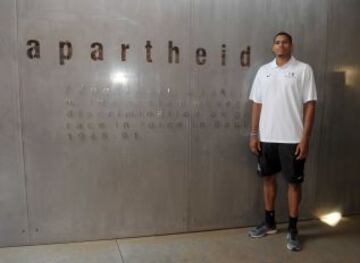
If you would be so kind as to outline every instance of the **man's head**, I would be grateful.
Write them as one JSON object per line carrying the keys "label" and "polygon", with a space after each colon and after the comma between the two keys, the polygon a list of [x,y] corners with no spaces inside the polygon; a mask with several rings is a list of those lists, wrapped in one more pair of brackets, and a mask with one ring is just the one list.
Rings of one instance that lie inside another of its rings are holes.
{"label": "man's head", "polygon": [[275,56],[278,57],[290,57],[293,50],[292,38],[291,35],[285,32],[279,32],[274,36],[273,41],[272,50]]}

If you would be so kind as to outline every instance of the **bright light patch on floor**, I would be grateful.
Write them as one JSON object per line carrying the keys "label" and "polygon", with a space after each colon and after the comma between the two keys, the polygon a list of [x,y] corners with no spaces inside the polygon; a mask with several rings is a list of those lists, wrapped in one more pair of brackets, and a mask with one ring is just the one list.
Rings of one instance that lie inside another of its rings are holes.
{"label": "bright light patch on floor", "polygon": [[126,85],[128,83],[128,79],[124,73],[117,71],[119,72],[114,72],[111,76],[111,80],[113,84],[117,84]]}
{"label": "bright light patch on floor", "polygon": [[333,212],[328,214],[327,214],[320,217],[320,220],[325,223],[331,226],[336,226],[338,224],[342,217],[341,213],[337,212]]}

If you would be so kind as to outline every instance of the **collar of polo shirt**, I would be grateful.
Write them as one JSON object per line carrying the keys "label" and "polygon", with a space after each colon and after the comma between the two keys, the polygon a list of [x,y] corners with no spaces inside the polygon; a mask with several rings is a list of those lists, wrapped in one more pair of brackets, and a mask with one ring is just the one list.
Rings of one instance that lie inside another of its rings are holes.
{"label": "collar of polo shirt", "polygon": [[279,68],[283,69],[289,66],[295,62],[296,60],[294,56],[291,56],[291,57],[287,63],[281,66],[278,66],[276,62],[276,58],[275,57],[271,63],[271,68]]}

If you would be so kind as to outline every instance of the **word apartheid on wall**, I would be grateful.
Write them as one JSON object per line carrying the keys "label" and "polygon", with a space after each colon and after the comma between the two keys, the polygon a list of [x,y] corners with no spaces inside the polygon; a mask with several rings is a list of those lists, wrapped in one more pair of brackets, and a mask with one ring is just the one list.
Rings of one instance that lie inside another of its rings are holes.
{"label": "word apartheid on wall", "polygon": [[[70,41],[59,41],[58,51],[59,50],[59,65],[65,65],[67,61],[71,60],[73,53],[77,51],[75,49]],[[89,47],[89,55],[92,61],[100,61],[104,60],[104,48],[102,43],[98,42],[92,42]],[[31,39],[26,42],[28,48],[27,53],[28,58],[33,59],[41,59],[41,48],[39,40]],[[168,64],[180,64],[180,48],[173,43],[173,41],[168,41]],[[245,49],[240,52],[239,57],[239,62],[242,67],[250,67],[251,50],[249,45]],[[207,51],[205,48],[199,47],[194,52],[195,61],[197,65],[205,65],[207,61]],[[145,55],[145,61],[148,63],[153,63],[152,44],[148,39],[144,47]],[[227,58],[227,49],[226,44],[222,44],[219,50],[219,65],[226,66]],[[121,48],[120,57],[121,61],[126,61],[128,56],[131,51],[131,45],[127,43],[122,43]]]}

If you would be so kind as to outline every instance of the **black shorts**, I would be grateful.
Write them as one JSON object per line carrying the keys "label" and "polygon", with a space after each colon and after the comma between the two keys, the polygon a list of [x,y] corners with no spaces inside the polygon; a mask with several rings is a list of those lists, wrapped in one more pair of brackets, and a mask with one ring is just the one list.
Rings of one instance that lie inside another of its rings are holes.
{"label": "black shorts", "polygon": [[297,160],[295,154],[297,144],[275,143],[269,143],[261,142],[261,149],[260,153],[258,157],[258,174],[261,176],[268,176],[273,175],[281,171],[288,182],[294,184],[301,184],[304,180],[304,169],[305,159]]}

